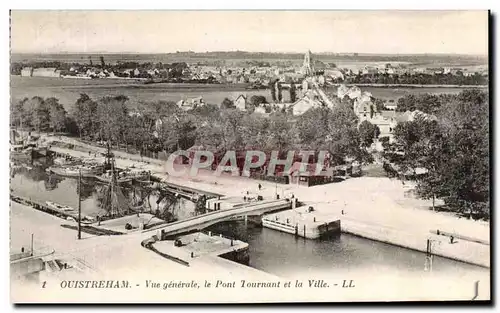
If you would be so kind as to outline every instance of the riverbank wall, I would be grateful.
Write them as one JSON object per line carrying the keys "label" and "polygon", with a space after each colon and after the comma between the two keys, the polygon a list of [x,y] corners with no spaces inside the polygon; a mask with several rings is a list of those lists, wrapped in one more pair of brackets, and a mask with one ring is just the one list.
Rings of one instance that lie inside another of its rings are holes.
{"label": "riverbank wall", "polygon": [[451,237],[429,233],[406,232],[402,230],[380,225],[372,225],[365,223],[344,218],[342,218],[341,232],[376,241],[426,253],[428,240],[430,240],[431,250],[432,255],[435,255],[487,268],[490,268],[490,245],[467,240],[453,238],[452,244]]}

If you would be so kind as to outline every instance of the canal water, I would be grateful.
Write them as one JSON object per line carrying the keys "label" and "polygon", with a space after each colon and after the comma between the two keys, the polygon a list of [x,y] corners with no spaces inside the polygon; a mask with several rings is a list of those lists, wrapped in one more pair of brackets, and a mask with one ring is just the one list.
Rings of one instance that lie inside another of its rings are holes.
{"label": "canal water", "polygon": [[[309,240],[301,238],[296,238],[292,235],[261,227],[242,221],[232,221],[211,226],[208,230],[241,240],[249,244],[250,266],[282,277],[294,277],[297,273],[322,272],[333,274],[349,271],[360,271],[367,270],[375,273],[388,272],[395,274],[403,274],[424,272],[425,254],[418,252],[346,234],[338,235],[334,237],[321,240]],[[43,202],[51,201],[71,206],[77,208],[78,184],[77,179],[71,178],[65,178],[53,175],[47,175],[45,171],[47,164],[37,164],[30,168],[22,167],[11,172],[11,190],[14,194]],[[468,274],[476,272],[485,275],[489,270],[483,268],[439,257],[434,257],[433,264],[433,271],[453,275]],[[99,209],[99,202],[100,186],[94,181],[84,179],[82,185],[82,212],[86,215],[95,215],[104,213]],[[186,218],[195,214],[195,206],[192,202],[185,200],[173,208],[173,215],[178,219]],[[156,195],[151,195],[150,203],[152,208],[156,208]],[[123,189],[125,193],[131,200],[134,192],[130,189]]]}
{"label": "canal water", "polygon": [[[321,240],[312,240],[301,238],[297,238],[293,235],[266,228],[261,227],[242,221],[235,221],[215,225],[209,228],[211,231],[239,239],[249,244],[250,266],[283,277],[293,278],[297,275],[323,273],[336,274],[344,274],[348,271],[358,272],[382,273],[386,272],[396,274],[406,275],[413,273],[424,273],[425,263],[425,253],[411,250],[347,234],[343,234]],[[433,256],[433,272],[454,276],[465,274],[469,275],[475,272],[482,274],[488,273],[488,269],[444,258]]]}
{"label": "canal water", "polygon": [[[11,190],[15,195],[31,199],[40,202],[50,201],[76,208],[78,207],[78,179],[47,174],[45,170],[50,164],[50,160],[31,165],[22,165],[22,167],[11,170],[10,185]],[[94,217],[106,213],[101,207],[100,203],[104,193],[105,184],[90,178],[82,178],[81,185],[81,207],[83,215]],[[158,203],[159,194],[155,193],[148,193],[139,186],[127,185],[121,185],[121,189],[124,195],[131,204],[135,206],[138,200],[143,200],[144,207],[153,211],[163,208],[167,203],[166,198]],[[175,205],[171,206],[169,211],[175,219],[184,219],[195,215],[195,204],[180,197]]]}

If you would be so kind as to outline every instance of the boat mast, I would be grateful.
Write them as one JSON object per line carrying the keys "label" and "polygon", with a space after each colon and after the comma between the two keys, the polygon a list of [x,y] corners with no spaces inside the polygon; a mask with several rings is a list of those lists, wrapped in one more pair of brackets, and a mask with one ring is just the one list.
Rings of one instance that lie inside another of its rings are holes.
{"label": "boat mast", "polygon": [[78,189],[78,239],[81,239],[81,169],[79,169]]}
{"label": "boat mast", "polygon": [[111,170],[110,189],[110,204],[111,206],[110,211],[112,216],[116,215],[115,214],[114,204],[113,201],[114,191],[115,173],[114,163],[115,162],[111,161]]}
{"label": "boat mast", "polygon": [[[21,115],[20,124],[20,131],[23,132],[23,119]],[[24,136],[21,136],[22,143],[24,146]],[[15,141],[14,142],[15,144]]]}

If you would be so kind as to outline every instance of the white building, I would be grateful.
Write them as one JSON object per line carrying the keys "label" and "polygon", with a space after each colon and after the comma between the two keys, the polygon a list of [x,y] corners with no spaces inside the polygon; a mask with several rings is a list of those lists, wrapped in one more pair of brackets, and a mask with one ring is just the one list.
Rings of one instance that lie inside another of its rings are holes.
{"label": "white building", "polygon": [[33,73],[33,68],[31,67],[26,67],[21,70],[21,76],[26,77],[31,77]]}
{"label": "white building", "polygon": [[236,107],[238,109],[242,111],[246,111],[246,104],[247,100],[245,95],[240,95],[235,99],[234,104]]}
{"label": "white building", "polygon": [[57,68],[36,68],[32,70],[32,76],[35,77],[61,77],[61,71],[56,69]]}
{"label": "white building", "polygon": [[397,109],[397,104],[393,103],[391,104],[386,104],[384,105],[385,109],[389,110],[394,111]]}
{"label": "white building", "polygon": [[302,115],[303,114],[310,109],[314,107],[318,107],[321,106],[321,103],[306,96],[303,97],[292,104],[292,111],[294,116]]}

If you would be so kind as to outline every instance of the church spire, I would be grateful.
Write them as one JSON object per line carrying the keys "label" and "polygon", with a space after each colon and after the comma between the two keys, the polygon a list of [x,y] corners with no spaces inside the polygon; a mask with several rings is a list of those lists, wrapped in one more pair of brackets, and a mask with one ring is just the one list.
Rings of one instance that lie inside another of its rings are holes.
{"label": "church spire", "polygon": [[305,55],[304,58],[303,69],[306,76],[313,76],[314,71],[313,68],[312,63],[311,52],[312,51],[308,50]]}

